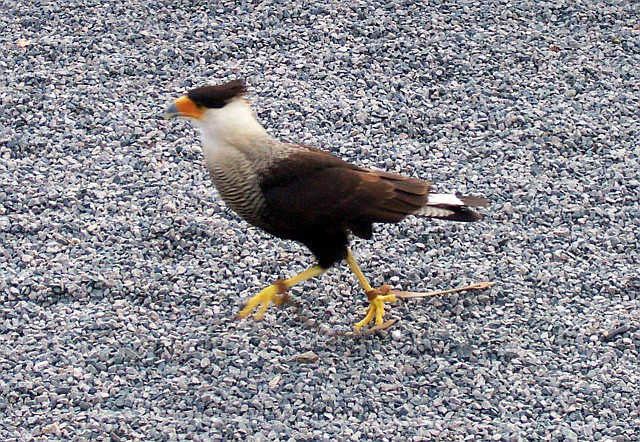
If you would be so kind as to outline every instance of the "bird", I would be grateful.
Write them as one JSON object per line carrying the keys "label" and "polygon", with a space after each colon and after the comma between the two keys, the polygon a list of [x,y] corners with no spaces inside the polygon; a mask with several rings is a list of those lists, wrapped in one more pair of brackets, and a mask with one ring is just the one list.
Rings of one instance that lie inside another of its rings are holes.
{"label": "bird", "polygon": [[241,319],[254,313],[254,320],[261,320],[271,304],[281,304],[286,298],[285,292],[291,287],[322,274],[344,259],[368,297],[369,304],[364,318],[354,325],[358,332],[375,320],[376,325],[382,324],[385,313],[385,304],[397,300],[386,284],[374,290],[360,268],[349,246],[352,235],[367,240],[372,238],[374,223],[398,223],[409,216],[474,223],[484,217],[472,208],[488,206],[487,198],[479,196],[432,193],[432,182],[391,172],[362,167],[339,158],[328,151],[302,144],[280,141],[270,135],[258,120],[247,98],[248,87],[243,80],[237,79],[223,84],[202,86],[190,90],[169,105],[164,114],[165,119],[186,117],[199,129],[204,160],[213,183],[225,204],[247,222],[278,238],[295,241],[307,247],[317,262],[305,270],[287,279],[278,279],[249,299],[237,315]]}

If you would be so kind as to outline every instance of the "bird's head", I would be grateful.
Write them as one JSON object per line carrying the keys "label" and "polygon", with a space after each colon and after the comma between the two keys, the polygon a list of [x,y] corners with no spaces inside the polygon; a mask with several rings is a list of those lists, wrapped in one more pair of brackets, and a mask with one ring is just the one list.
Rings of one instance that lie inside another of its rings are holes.
{"label": "bird's head", "polygon": [[208,138],[225,139],[258,133],[264,133],[264,129],[256,120],[250,107],[245,98],[247,88],[242,80],[235,80],[224,84],[213,86],[204,86],[193,89],[177,99],[167,108],[164,115],[165,119],[180,117],[185,117],[190,119],[203,131],[203,135]]}
{"label": "bird's head", "polygon": [[224,109],[229,104],[236,100],[242,100],[247,90],[246,86],[242,80],[235,80],[224,84],[215,86],[203,86],[191,90],[185,95],[175,100],[166,110],[164,115],[165,119],[169,119],[177,117],[185,117],[197,120],[203,120],[210,113],[216,113],[216,110]]}

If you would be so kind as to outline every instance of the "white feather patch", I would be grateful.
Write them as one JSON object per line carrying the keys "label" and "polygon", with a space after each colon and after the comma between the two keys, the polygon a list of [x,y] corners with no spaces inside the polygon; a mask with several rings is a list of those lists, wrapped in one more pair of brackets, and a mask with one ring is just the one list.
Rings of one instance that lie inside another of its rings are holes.
{"label": "white feather patch", "polygon": [[207,109],[200,120],[192,120],[200,128],[202,137],[202,146],[206,162],[212,164],[218,162],[220,156],[226,157],[244,149],[252,149],[256,138],[270,138],[263,126],[255,119],[252,109],[244,98],[240,98],[232,101],[222,108],[215,108]]}
{"label": "white feather patch", "polygon": [[462,206],[464,205],[463,201],[456,196],[452,194],[429,194],[428,199],[428,205],[439,205],[458,206]]}
{"label": "white feather patch", "polygon": [[455,213],[451,210],[448,210],[443,208],[431,206],[426,206],[422,208],[413,214],[420,215],[428,217],[447,217],[452,215]]}

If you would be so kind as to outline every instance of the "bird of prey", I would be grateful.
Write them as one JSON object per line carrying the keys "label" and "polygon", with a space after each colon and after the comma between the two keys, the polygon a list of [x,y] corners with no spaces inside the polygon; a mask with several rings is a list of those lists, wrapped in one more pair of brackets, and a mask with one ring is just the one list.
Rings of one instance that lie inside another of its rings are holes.
{"label": "bird of prey", "polygon": [[370,303],[364,319],[355,325],[356,332],[374,320],[378,324],[383,323],[384,303],[397,300],[385,287],[373,289],[363,274],[348,246],[350,233],[366,240],[372,238],[374,223],[398,223],[409,215],[455,221],[477,221],[483,217],[469,207],[487,206],[487,199],[480,197],[430,193],[432,183],[398,174],[364,168],[342,160],[326,151],[300,144],[281,142],[272,137],[257,120],[246,98],[247,87],[240,79],[220,85],[196,87],[177,99],[166,109],[165,118],[186,117],[200,130],[204,157],[211,179],[225,203],[246,221],[279,238],[293,240],[303,244],[314,254],[318,263],[289,279],[279,279],[251,298],[237,316],[244,318],[256,310],[255,319],[261,319],[271,303],[279,304],[288,288],[321,274],[338,262],[345,260],[366,293]]}

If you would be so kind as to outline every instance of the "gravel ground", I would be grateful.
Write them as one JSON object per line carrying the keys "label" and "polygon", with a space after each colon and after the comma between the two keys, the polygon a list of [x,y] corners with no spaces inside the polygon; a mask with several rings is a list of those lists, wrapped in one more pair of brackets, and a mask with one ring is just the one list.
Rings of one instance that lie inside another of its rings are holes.
{"label": "gravel ground", "polygon": [[[57,2],[19,0],[1,5],[0,217],[0,438],[4,440],[207,440],[256,438],[260,440],[632,440],[640,431],[640,287],[638,242],[640,238],[640,3],[629,0],[401,2],[276,2],[272,3],[99,1]],[[414,218],[398,226],[379,226],[374,242],[355,241],[354,252],[372,281],[411,290],[447,288],[482,280],[499,281],[490,291],[395,303],[387,316],[401,319],[392,329],[357,339],[325,334],[349,329],[362,315],[366,300],[345,265],[293,291],[305,315],[313,315],[324,333],[301,321],[292,308],[271,309],[262,323],[233,320],[243,301],[274,279],[301,270],[312,262],[310,254],[296,245],[271,238],[238,219],[220,201],[206,174],[196,133],[187,122],[158,120],[168,102],[193,86],[239,78],[246,78],[260,119],[273,135],[322,147],[362,165],[402,172],[437,182],[439,190],[484,194],[492,202],[486,220],[469,226]]]}

